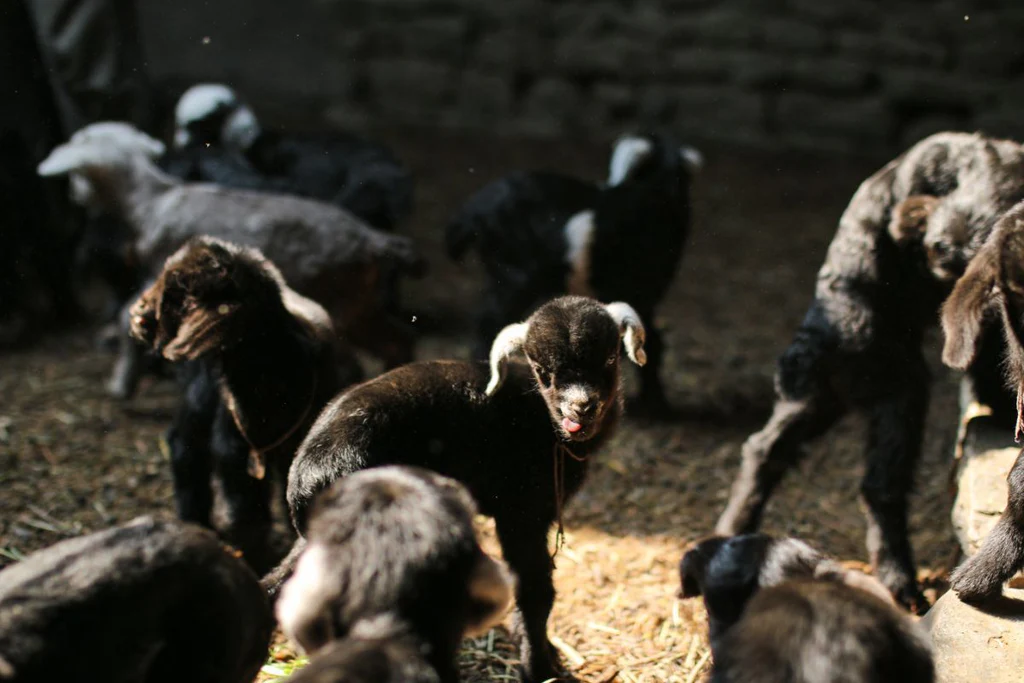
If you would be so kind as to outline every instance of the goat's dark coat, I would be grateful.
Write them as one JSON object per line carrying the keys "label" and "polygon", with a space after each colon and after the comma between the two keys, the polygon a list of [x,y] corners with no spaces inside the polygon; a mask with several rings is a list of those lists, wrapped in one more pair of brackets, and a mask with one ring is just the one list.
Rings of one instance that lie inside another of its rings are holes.
{"label": "goat's dark coat", "polygon": [[[864,410],[869,416],[867,470],[860,489],[868,510],[868,548],[878,576],[904,604],[922,606],[907,529],[907,499],[920,449],[928,398],[929,375],[921,347],[924,331],[935,322],[936,310],[951,284],[938,274],[951,272],[972,258],[1002,211],[1024,196],[1024,151],[1017,143],[958,133],[943,133],[926,138],[863,182],[845,211],[817,278],[815,297],[792,343],[779,358],[776,379],[777,399],[769,423],[744,443],[742,466],[727,507],[715,529],[726,536],[756,529],[769,497],[787,470],[800,459],[804,442],[825,432],[850,409]],[[901,202],[923,194],[938,198],[922,238],[926,245],[941,235],[957,236],[957,256],[928,259],[915,238],[896,243],[890,225]],[[997,386],[998,367],[978,364],[970,373],[976,390]],[[1007,400],[995,398],[996,409]]]}
{"label": "goat's dark coat", "polygon": [[[1020,203],[1002,217],[983,248],[972,261],[943,306],[942,324],[945,335],[943,359],[950,366],[962,369],[978,363],[978,356],[984,353],[994,335],[989,328],[993,319],[1000,320],[1005,344],[1004,364],[1010,388],[1017,396],[1017,437],[1021,433],[1024,422],[1024,203]],[[996,597],[1001,593],[1002,584],[1024,567],[1024,450],[1008,473],[1008,499],[1006,509],[976,555],[967,560],[951,574],[951,587],[963,601],[974,602]]]}
{"label": "goat's dark coat", "polygon": [[210,476],[215,469],[220,477],[228,504],[233,540],[255,556],[254,565],[265,569],[265,561],[260,561],[271,520],[269,479],[255,478],[264,457],[270,470],[285,474],[294,453],[322,407],[340,389],[362,378],[356,360],[339,348],[328,317],[320,307],[290,290],[277,270],[259,252],[209,238],[196,238],[169,258],[160,276],[131,308],[133,334],[169,360],[185,362],[181,377],[187,390],[168,436],[179,516],[185,520],[209,526],[212,501]]}
{"label": "goat's dark coat", "polygon": [[250,683],[265,659],[273,624],[269,605],[254,574],[210,533],[192,526],[140,518],[124,526],[60,542],[0,572],[0,680],[16,683],[43,683],[78,680],[100,680],[115,683],[167,683],[181,679],[185,661],[188,680],[210,683]]}
{"label": "goat's dark coat", "polygon": [[[651,148],[617,185],[604,186],[551,172],[515,172],[490,183],[469,198],[449,224],[445,238],[450,257],[459,258],[473,246],[479,254],[487,277],[486,291],[479,307],[474,357],[485,358],[491,341],[502,327],[526,316],[540,303],[564,293],[592,296],[603,301],[628,300],[646,323],[648,363],[642,370],[642,401],[652,408],[664,408],[664,393],[659,376],[662,351],[662,338],[654,323],[655,311],[676,273],[689,232],[691,167],[681,155],[680,147],[666,137],[650,136],[643,138]],[[571,246],[566,224],[586,210],[593,213],[583,231],[590,231],[580,244]],[[575,249],[575,260],[568,254]]]}
{"label": "goat's dark coat", "polygon": [[776,539],[760,534],[728,538],[713,538],[702,541],[684,555],[680,570],[683,597],[703,596],[708,615],[714,666],[710,680],[719,683],[869,683],[880,681],[932,683],[935,672],[926,639],[914,623],[895,609],[882,586],[870,577],[844,568],[795,539]]}
{"label": "goat's dark coat", "polygon": [[[555,675],[554,654],[546,637],[546,624],[554,598],[547,534],[560,509],[581,487],[591,458],[609,438],[621,414],[619,363],[620,334],[631,357],[642,359],[643,330],[638,321],[623,323],[625,335],[605,307],[582,297],[562,297],[542,306],[527,322],[521,346],[531,366],[507,361],[503,354],[495,376],[484,363],[449,361],[420,362],[399,368],[344,393],[327,406],[303,443],[289,473],[288,501],[297,530],[304,534],[309,504],[315,495],[335,480],[362,469],[388,464],[405,464],[425,467],[460,481],[470,490],[483,513],[494,517],[505,558],[520,579],[517,601],[523,624],[522,657],[527,679],[540,681]],[[263,583],[272,591],[288,570],[288,560]],[[497,391],[487,394],[489,378]],[[571,433],[564,424],[576,425]]]}
{"label": "goat's dark coat", "polygon": [[421,468],[379,467],[342,478],[317,499],[308,529],[308,544],[276,607],[283,630],[309,653],[319,670],[332,670],[341,681],[368,669],[384,676],[407,670],[425,676],[429,670],[440,681],[457,681],[456,653],[464,635],[481,633],[502,618],[512,599],[513,583],[506,570],[479,547],[473,522],[475,506],[467,490],[460,483]]}

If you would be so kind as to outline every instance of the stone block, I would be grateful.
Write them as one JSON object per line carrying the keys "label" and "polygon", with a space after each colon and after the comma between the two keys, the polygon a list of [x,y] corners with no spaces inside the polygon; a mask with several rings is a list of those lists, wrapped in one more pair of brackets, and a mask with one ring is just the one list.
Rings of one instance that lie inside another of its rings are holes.
{"label": "stone block", "polygon": [[930,69],[895,67],[879,72],[883,91],[890,101],[919,105],[930,108],[941,107],[967,108],[979,105],[986,105],[999,98],[1003,89],[998,83],[984,79],[963,77]]}
{"label": "stone block", "polygon": [[450,98],[456,79],[455,69],[447,65],[416,60],[387,60],[372,63],[368,68],[369,97],[385,115],[394,116],[397,121],[405,122],[421,120],[423,115],[440,106]]}
{"label": "stone block", "polygon": [[488,122],[499,121],[512,115],[513,95],[511,84],[508,78],[493,74],[477,71],[468,71],[463,73],[458,86],[457,109],[469,116]]}
{"label": "stone block", "polygon": [[790,84],[797,89],[818,91],[827,93],[846,94],[865,91],[870,79],[869,68],[864,63],[841,58],[801,58],[791,62],[789,66],[788,79]]}
{"label": "stone block", "polygon": [[979,608],[962,603],[952,591],[945,593],[922,620],[922,624],[931,634],[938,683],[973,683],[977,681],[988,683],[1019,683],[1024,671],[1024,590],[1005,589],[1003,598]]}
{"label": "stone block", "polygon": [[773,128],[781,131],[796,130],[818,134],[841,134],[849,137],[852,142],[890,139],[895,122],[894,116],[884,99],[879,97],[855,98],[833,97],[804,93],[787,93],[778,96],[772,119]]}
{"label": "stone block", "polygon": [[837,33],[834,38],[835,50],[847,59],[859,61],[886,68],[892,65],[917,65],[931,67],[942,67],[948,56],[948,49],[941,42],[905,34],[888,28],[875,32],[868,32],[857,30],[844,30]]}

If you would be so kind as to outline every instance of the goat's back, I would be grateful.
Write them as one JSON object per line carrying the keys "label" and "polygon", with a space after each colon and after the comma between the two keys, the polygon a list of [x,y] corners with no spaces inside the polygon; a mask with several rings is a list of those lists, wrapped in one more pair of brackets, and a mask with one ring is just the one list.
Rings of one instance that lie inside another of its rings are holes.
{"label": "goat's back", "polygon": [[749,602],[740,621],[724,633],[713,645],[715,663],[712,679],[714,683],[915,683],[931,683],[934,679],[934,669],[926,638],[909,619],[878,598],[851,586],[832,581],[792,580],[779,585],[762,589]]}
{"label": "goat's back", "polygon": [[197,527],[140,518],[127,525],[58,543],[0,572],[0,679],[20,681],[75,680],[96,666],[102,666],[104,681],[157,681],[187,658],[197,680],[217,679],[229,683],[250,681],[263,661],[273,625],[270,609],[256,578],[241,559],[229,554],[213,534]]}

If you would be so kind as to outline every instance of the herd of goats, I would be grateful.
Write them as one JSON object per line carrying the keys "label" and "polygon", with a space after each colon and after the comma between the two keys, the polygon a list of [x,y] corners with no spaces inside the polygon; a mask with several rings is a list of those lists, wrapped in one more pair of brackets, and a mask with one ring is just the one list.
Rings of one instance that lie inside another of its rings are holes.
{"label": "herd of goats", "polygon": [[[456,681],[459,642],[501,620],[513,602],[523,683],[566,677],[546,631],[555,596],[548,536],[623,415],[622,356],[640,368],[640,390],[629,409],[657,414],[669,412],[659,374],[664,344],[652,321],[680,262],[690,225],[690,180],[703,163],[699,152],[662,136],[625,136],[613,148],[607,181],[599,184],[553,173],[515,172],[486,185],[467,201],[448,226],[445,245],[454,259],[476,250],[487,277],[478,311],[472,360],[414,361],[414,336],[403,321],[399,284],[425,275],[425,263],[411,240],[394,232],[412,208],[412,176],[385,147],[352,136],[306,136],[264,131],[250,108],[227,86],[199,85],[179,99],[172,148],[125,123],[91,123],[37,166],[40,176],[67,176],[73,200],[89,212],[94,255],[113,282],[129,282],[118,302],[119,355],[109,389],[128,398],[155,358],[174,364],[183,392],[168,438],[179,523],[145,519],[53,545],[0,572],[0,681],[251,682],[264,660],[275,624],[312,658],[291,680],[298,682]],[[934,681],[929,639],[906,612],[926,610],[908,537],[907,501],[920,451],[930,386],[922,335],[941,318],[946,365],[967,371],[965,385],[1020,435],[1024,425],[1024,202],[1024,145],[981,135],[949,132],[929,136],[864,180],[844,212],[818,276],[811,307],[778,364],[772,417],[743,446],[741,468],[713,535],[688,549],[680,565],[681,596],[702,596],[707,607],[715,682]],[[852,409],[869,415],[863,484],[873,576],[847,569],[796,539],[774,539],[756,532],[769,497],[810,441]],[[1010,472],[1008,509],[980,550],[951,575],[952,589],[966,602],[988,601],[1024,563],[1024,456]],[[283,560],[270,544],[274,482],[284,493],[296,539]],[[504,563],[482,551],[472,522],[477,511],[494,519]],[[227,547],[211,530],[215,479],[228,509]],[[385,373],[366,380],[354,349],[382,359]]]}

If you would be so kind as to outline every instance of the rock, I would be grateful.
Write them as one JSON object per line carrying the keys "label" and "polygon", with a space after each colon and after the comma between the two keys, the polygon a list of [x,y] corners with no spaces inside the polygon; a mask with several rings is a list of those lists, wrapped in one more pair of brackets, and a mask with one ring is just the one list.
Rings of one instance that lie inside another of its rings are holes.
{"label": "rock", "polygon": [[958,448],[962,453],[955,473],[957,492],[952,511],[952,521],[954,530],[965,556],[974,555],[1005,508],[1007,496],[1006,477],[1016,459],[1020,449],[1013,442],[1012,427],[995,420],[987,407],[971,401],[965,385],[961,389],[961,412]]}
{"label": "rock", "polygon": [[984,607],[984,611],[961,602],[952,591],[947,592],[935,604],[921,623],[930,633],[933,644],[938,683],[967,683],[982,680],[986,683],[1019,683],[1024,675],[1024,590],[1006,589],[1003,598]]}

